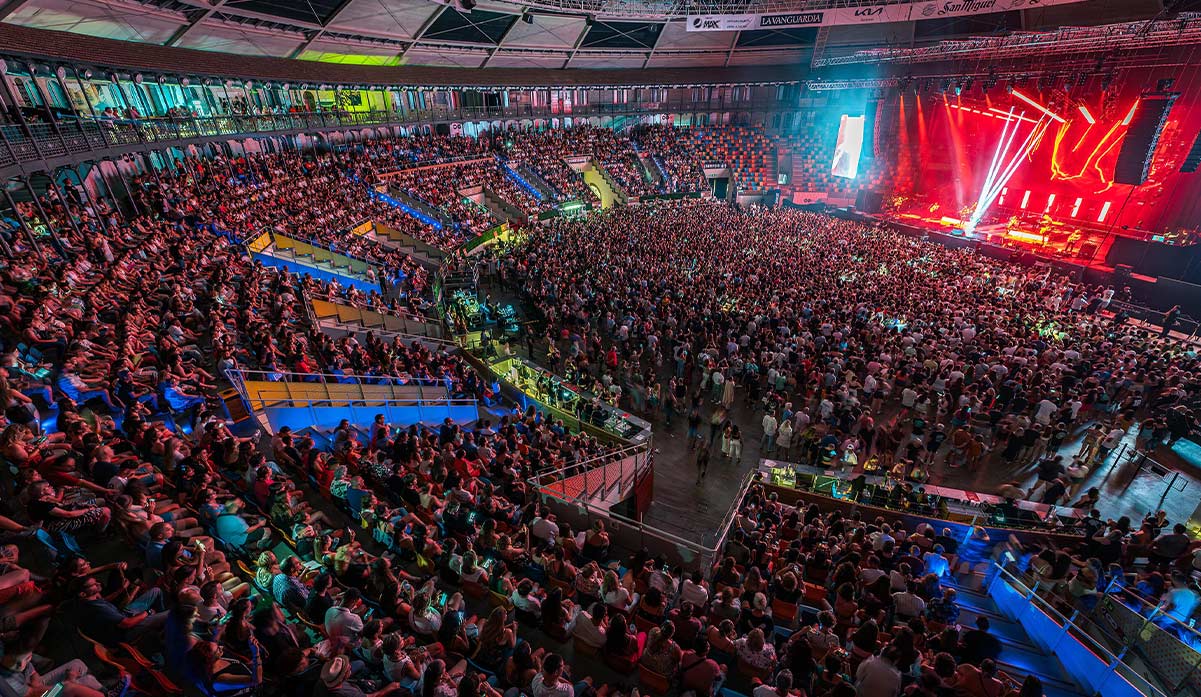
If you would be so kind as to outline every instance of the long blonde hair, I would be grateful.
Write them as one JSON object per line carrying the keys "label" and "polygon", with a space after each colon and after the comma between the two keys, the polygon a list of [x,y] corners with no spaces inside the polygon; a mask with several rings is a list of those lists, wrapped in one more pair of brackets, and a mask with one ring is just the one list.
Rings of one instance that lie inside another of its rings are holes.
{"label": "long blonde hair", "polygon": [[15,423],[10,423],[0,435],[0,447],[8,447],[15,444],[20,441],[28,430],[24,425]]}

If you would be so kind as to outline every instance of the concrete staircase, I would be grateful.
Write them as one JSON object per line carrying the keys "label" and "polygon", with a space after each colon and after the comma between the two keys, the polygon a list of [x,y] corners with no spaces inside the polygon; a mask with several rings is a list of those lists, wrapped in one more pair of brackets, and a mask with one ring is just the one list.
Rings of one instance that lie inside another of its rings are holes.
{"label": "concrete staircase", "polygon": [[387,197],[379,196],[380,200],[390,204],[418,220],[439,229],[451,225],[451,221],[436,207],[416,197],[411,195],[395,186],[389,186]]}
{"label": "concrete staircase", "polygon": [[509,222],[524,220],[526,216],[516,207],[488,188],[484,188],[481,195],[483,205],[498,221]]}
{"label": "concrete staircase", "polygon": [[646,152],[639,152],[636,156],[636,165],[644,180],[648,182],[660,192],[665,192],[668,179],[655,160],[652,155]]}
{"label": "concrete staircase", "polygon": [[563,198],[564,194],[547,182],[535,171],[528,165],[522,163],[514,167],[514,171],[535,189],[541,193],[546,200],[558,200]]}
{"label": "concrete staircase", "polygon": [[416,261],[427,268],[434,269],[440,268],[447,256],[447,252],[435,246],[414,237],[408,234],[379,223],[375,223],[371,231],[367,233],[373,239],[383,245],[406,253]]}
{"label": "concrete staircase", "polygon": [[310,302],[313,320],[326,333],[336,336],[352,334],[359,338],[369,332],[389,338],[399,336],[406,342],[416,340],[435,348],[448,350],[457,347],[449,338],[442,323],[434,318],[422,318],[389,314],[313,298]]}
{"label": "concrete staircase", "polygon": [[601,202],[601,208],[605,209],[619,203],[623,204],[628,201],[628,196],[624,190],[613,178],[596,160],[592,160],[589,164],[585,166],[581,173],[586,183],[597,191]]}

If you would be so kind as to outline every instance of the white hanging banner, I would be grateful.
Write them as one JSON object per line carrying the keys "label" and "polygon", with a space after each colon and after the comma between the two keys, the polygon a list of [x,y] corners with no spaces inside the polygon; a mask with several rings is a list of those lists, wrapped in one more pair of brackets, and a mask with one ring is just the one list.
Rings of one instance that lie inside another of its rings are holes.
{"label": "white hanging banner", "polygon": [[910,4],[892,4],[832,9],[824,11],[823,25],[830,25],[870,24],[908,21],[910,17]]}
{"label": "white hanging banner", "polygon": [[873,5],[789,13],[765,14],[728,14],[687,16],[686,29],[690,32],[759,30],[913,21],[951,17],[963,17],[1078,3],[1085,0],[928,0],[920,2],[901,4]]}

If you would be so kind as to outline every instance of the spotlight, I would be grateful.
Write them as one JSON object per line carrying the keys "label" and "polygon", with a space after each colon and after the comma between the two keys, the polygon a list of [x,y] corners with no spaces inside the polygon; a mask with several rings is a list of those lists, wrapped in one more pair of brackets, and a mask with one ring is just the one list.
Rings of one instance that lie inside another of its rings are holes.
{"label": "spotlight", "polygon": [[963,89],[963,83],[957,82],[954,87],[954,92],[956,96],[961,96]]}

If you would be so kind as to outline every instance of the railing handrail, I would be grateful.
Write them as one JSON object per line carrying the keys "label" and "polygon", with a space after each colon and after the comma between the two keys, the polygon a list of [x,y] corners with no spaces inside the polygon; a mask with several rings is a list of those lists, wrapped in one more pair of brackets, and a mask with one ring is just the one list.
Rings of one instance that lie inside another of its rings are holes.
{"label": "railing handrail", "polygon": [[[628,454],[633,454],[637,451],[648,449],[650,444],[646,442],[624,446],[621,448],[607,451],[601,454],[573,464],[553,470],[544,471],[529,480],[530,483],[547,476],[563,474],[562,479],[575,474],[564,474],[571,470],[576,470],[609,458],[611,460],[603,464],[611,464],[622,459]],[[615,458],[616,454],[621,456]]]}
{"label": "railing handrail", "polygon": [[[313,384],[331,383],[336,384],[343,379],[350,378],[367,381],[390,380],[398,380],[403,378],[397,375],[367,375],[348,373],[340,375],[331,373],[303,373],[292,371],[273,371],[253,369],[232,369],[231,373],[236,372],[245,380],[248,376],[261,375],[282,375],[288,377],[294,376],[303,379],[257,380],[251,380],[257,382],[314,382],[310,378],[317,377],[322,379]],[[367,383],[342,383],[346,384],[363,384],[368,387],[375,386],[397,386],[401,387],[410,385],[427,386],[438,386],[445,387],[444,380],[437,378],[425,378],[409,377],[405,383],[398,383],[386,382],[381,384]]]}
{"label": "railing handrail", "polygon": [[[1007,583],[1023,594],[1032,605],[1051,615],[1053,621],[1060,625],[1073,639],[1085,642],[1088,648],[1112,668],[1122,666],[1135,675],[1139,674],[1138,669],[1125,662],[1122,658],[1093,638],[1086,628],[1064,615],[1027,585],[1025,581],[994,560],[993,569],[997,574],[1004,577]],[[1167,693],[1152,684],[1144,678],[1146,687],[1150,688],[1158,696],[1169,697]],[[1129,682],[1125,676],[1115,671],[1115,675]]]}
{"label": "railing handrail", "polygon": [[741,503],[752,485],[757,479],[758,470],[752,469],[744,474],[741,484],[730,508],[726,515],[718,526],[716,531],[712,548],[715,552],[723,548],[727,537],[734,521],[741,509]]}
{"label": "railing handrail", "polygon": [[[1113,579],[1105,590],[1105,595],[1128,597],[1134,599],[1142,607],[1147,610],[1146,614],[1139,612],[1142,616],[1149,620],[1154,617],[1166,615],[1159,604],[1150,602],[1135,589],[1124,586],[1115,588],[1118,579]],[[1193,642],[1183,642],[1195,645],[1201,645],[1201,631],[1175,618],[1172,618],[1173,625],[1194,636]]]}
{"label": "railing handrail", "polygon": [[[337,397],[334,401],[351,405],[358,403],[363,403],[371,406],[392,404],[415,405],[478,406],[478,400],[471,398],[427,398],[423,397],[403,398],[387,398]],[[278,406],[280,401],[286,401],[297,407],[312,407],[321,403],[332,401],[328,399],[300,399],[272,400],[261,398],[247,398],[248,403]]]}

